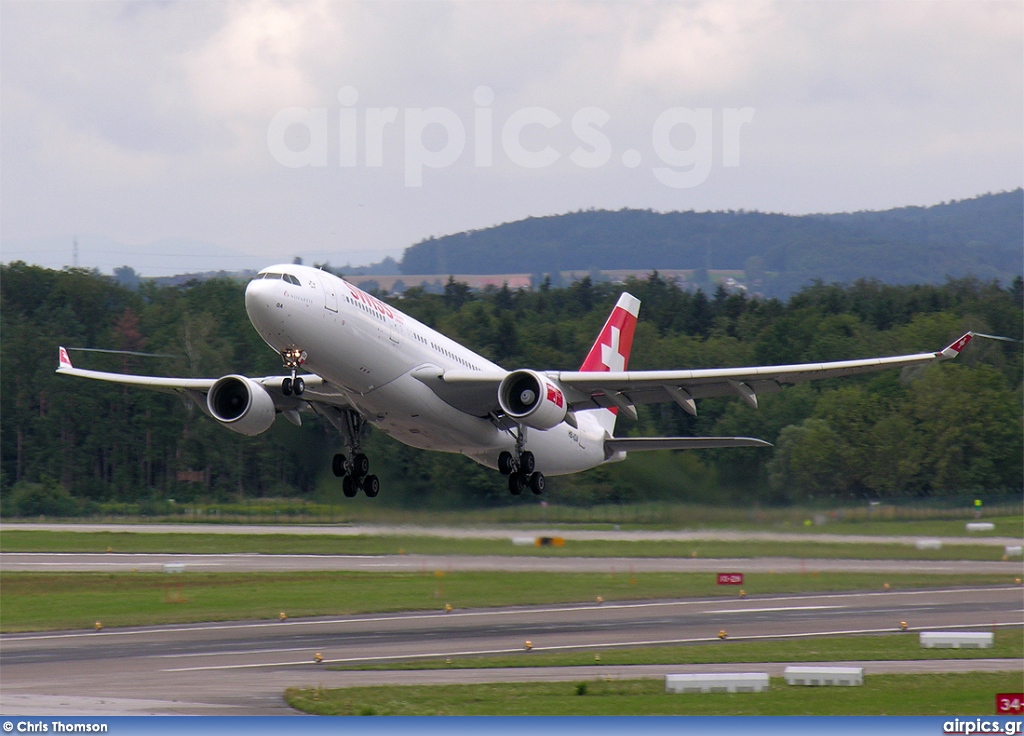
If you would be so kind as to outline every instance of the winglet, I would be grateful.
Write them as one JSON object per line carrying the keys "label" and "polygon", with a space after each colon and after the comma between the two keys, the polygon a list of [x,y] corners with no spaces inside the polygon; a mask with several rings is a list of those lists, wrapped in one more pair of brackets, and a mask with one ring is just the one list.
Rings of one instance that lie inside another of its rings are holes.
{"label": "winglet", "polygon": [[71,362],[66,349],[62,346],[59,347],[59,368],[74,368]]}
{"label": "winglet", "polygon": [[955,358],[970,341],[974,336],[974,332],[968,332],[939,352],[944,358]]}

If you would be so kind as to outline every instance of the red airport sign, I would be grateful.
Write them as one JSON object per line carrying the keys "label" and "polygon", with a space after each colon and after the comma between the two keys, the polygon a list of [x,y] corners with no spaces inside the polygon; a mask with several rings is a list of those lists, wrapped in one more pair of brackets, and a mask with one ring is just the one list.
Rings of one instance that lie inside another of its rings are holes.
{"label": "red airport sign", "polygon": [[743,573],[718,573],[717,578],[717,584],[722,585],[736,585],[743,584]]}
{"label": "red airport sign", "polygon": [[1019,715],[1024,714],[1024,693],[1002,693],[996,695],[996,710],[997,714],[1006,714]]}

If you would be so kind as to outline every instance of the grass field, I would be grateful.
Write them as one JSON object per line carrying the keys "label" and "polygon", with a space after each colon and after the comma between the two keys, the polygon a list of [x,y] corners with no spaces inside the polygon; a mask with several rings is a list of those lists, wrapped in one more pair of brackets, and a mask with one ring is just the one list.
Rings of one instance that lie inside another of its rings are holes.
{"label": "grass field", "polygon": [[807,687],[786,685],[782,679],[773,677],[769,691],[763,693],[665,694],[663,680],[599,680],[547,683],[511,683],[476,685],[368,687],[339,689],[289,689],[285,697],[291,706],[309,713],[328,715],[556,715],[587,716],[610,715],[953,715],[994,713],[995,693],[1020,691],[1021,675],[1012,673],[927,674],[923,675],[866,675],[863,687]]}
{"label": "grass field", "polygon": [[[109,626],[273,618],[285,611],[290,617],[440,609],[447,603],[456,608],[591,602],[601,595],[606,601],[690,597],[737,596],[733,586],[718,586],[713,573],[630,573],[604,574],[457,572],[427,571],[416,573],[318,572],[260,573],[4,573],[0,581],[0,632],[89,628],[98,620]],[[1007,576],[983,575],[836,573],[827,574],[749,574],[743,588],[748,595],[815,591],[882,590],[886,583],[894,590],[920,588],[1013,583]]]}
{"label": "grass field", "polygon": [[511,530],[507,539],[460,539],[405,535],[381,536],[359,535],[355,536],[270,534],[197,534],[112,532],[81,533],[13,530],[0,534],[0,552],[123,553],[235,554],[240,553],[278,554],[365,555],[419,554],[424,555],[461,555],[627,557],[684,557],[721,558],[784,557],[806,559],[879,559],[996,561],[1001,559],[1004,547],[965,544],[947,545],[938,550],[919,550],[911,544],[877,544],[804,542],[630,541],[567,541],[564,547],[515,546],[510,537],[531,535]]}
{"label": "grass field", "polygon": [[[86,521],[228,524],[367,524],[429,526],[456,526],[509,525],[523,528],[556,525],[599,527],[686,529],[718,529],[784,531],[799,529],[840,533],[886,534],[901,533],[950,536],[964,534],[964,523],[975,519],[974,495],[957,498],[871,506],[865,503],[839,506],[786,507],[733,506],[667,502],[608,504],[580,507],[551,503],[543,508],[536,498],[522,498],[514,504],[472,509],[400,509],[366,498],[340,499],[333,503],[281,498],[253,498],[235,502],[175,504],[167,501],[143,504],[105,503],[103,515]],[[997,524],[995,534],[1014,536],[1024,531],[1024,517],[1019,497],[1007,495],[984,498],[983,519]],[[894,528],[909,523],[914,526],[898,533]]]}

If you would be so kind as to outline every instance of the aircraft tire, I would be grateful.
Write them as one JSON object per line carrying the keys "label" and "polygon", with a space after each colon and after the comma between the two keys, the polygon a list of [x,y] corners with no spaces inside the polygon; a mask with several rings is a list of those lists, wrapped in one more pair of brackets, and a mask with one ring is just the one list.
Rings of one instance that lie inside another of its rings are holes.
{"label": "aircraft tire", "polygon": [[369,459],[365,454],[357,453],[352,457],[352,474],[357,478],[363,478],[369,473]]}
{"label": "aircraft tire", "polygon": [[332,471],[335,477],[344,477],[346,473],[345,464],[346,458],[342,453],[338,453],[333,456],[332,463]]}
{"label": "aircraft tire", "polygon": [[363,480],[362,484],[366,497],[373,498],[377,496],[380,488],[379,483],[379,479],[374,475],[368,475]]}
{"label": "aircraft tire", "polygon": [[295,396],[301,396],[304,391],[304,380],[300,377],[296,377],[293,382],[293,392]]}
{"label": "aircraft tire", "polygon": [[281,387],[282,393],[285,396],[292,396],[292,387],[293,383],[291,377],[287,377],[283,379]]}
{"label": "aircraft tire", "polygon": [[347,475],[343,478],[342,485],[343,493],[346,498],[352,498],[356,496],[358,491],[358,483],[351,475]]}
{"label": "aircraft tire", "polygon": [[544,475],[539,472],[534,472],[529,477],[528,484],[533,494],[538,495],[542,494],[545,488],[546,483]]}
{"label": "aircraft tire", "polygon": [[516,469],[516,464],[514,458],[510,452],[504,451],[498,455],[498,469],[501,474],[506,475],[510,475],[514,473]]}
{"label": "aircraft tire", "polygon": [[524,451],[519,458],[520,470],[525,477],[531,476],[535,469],[535,457],[533,453],[529,451]]}
{"label": "aircraft tire", "polygon": [[523,477],[517,473],[514,473],[508,476],[509,480],[509,490],[512,496],[516,496],[521,495],[523,488]]}

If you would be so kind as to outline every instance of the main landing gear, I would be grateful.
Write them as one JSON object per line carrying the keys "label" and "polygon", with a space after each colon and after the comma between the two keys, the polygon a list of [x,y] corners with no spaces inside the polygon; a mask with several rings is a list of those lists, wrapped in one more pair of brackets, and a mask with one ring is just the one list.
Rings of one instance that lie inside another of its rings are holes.
{"label": "main landing gear", "polygon": [[353,499],[361,489],[370,498],[376,497],[379,492],[380,486],[378,477],[369,473],[369,458],[360,451],[359,442],[365,423],[363,417],[357,412],[345,409],[344,413],[346,434],[353,453],[350,461],[343,453],[335,454],[332,461],[332,470],[335,476],[342,478],[342,489],[345,497]]}
{"label": "main landing gear", "polygon": [[297,375],[298,368],[305,363],[307,356],[306,352],[296,347],[281,350],[281,355],[285,368],[291,370],[291,376],[282,380],[282,393],[286,396],[294,395],[301,396],[304,391],[304,380]]}
{"label": "main landing gear", "polygon": [[501,452],[498,458],[498,468],[501,473],[508,476],[509,490],[512,495],[519,495],[527,487],[536,495],[541,494],[545,487],[545,479],[543,473],[535,471],[535,457],[531,451],[523,451],[517,447],[518,459],[507,451]]}

